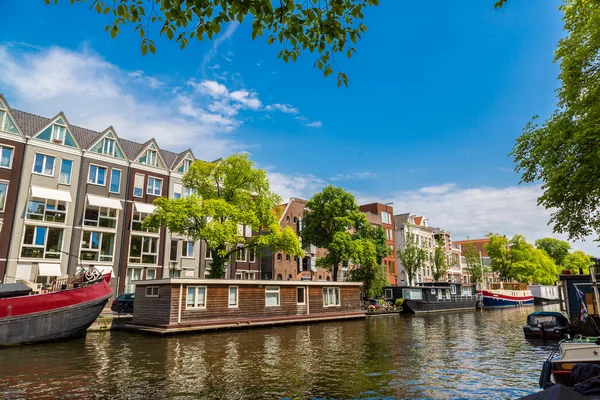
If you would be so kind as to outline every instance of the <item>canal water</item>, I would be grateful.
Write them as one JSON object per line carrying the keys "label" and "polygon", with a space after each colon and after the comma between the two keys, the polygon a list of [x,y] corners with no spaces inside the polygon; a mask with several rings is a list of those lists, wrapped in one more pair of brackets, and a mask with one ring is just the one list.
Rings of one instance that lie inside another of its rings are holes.
{"label": "canal water", "polygon": [[519,309],[464,312],[418,316],[377,317],[372,319],[234,331],[228,331],[169,337],[156,337],[123,332],[90,333],[86,339],[65,342],[0,349],[0,399],[60,399],[232,399],[291,398],[295,399],[348,398],[479,398],[502,399],[518,398],[536,391],[540,368],[552,348],[551,343],[534,342],[523,339],[522,326],[532,307]]}

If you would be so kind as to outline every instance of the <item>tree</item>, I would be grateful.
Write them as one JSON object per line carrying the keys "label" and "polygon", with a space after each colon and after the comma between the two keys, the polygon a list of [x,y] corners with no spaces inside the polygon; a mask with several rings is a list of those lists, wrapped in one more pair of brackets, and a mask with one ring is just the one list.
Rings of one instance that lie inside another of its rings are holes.
{"label": "tree", "polygon": [[562,265],[562,268],[570,271],[574,274],[579,274],[580,268],[585,272],[583,273],[588,273],[591,260],[590,256],[581,250],[577,250],[572,253],[566,256]]}
{"label": "tree", "polygon": [[560,62],[560,75],[561,85],[557,92],[558,100],[557,110],[540,126],[534,120],[528,123],[515,145],[511,154],[515,160],[517,172],[521,173],[521,181],[527,183],[537,183],[541,181],[543,193],[538,199],[538,204],[553,210],[550,222],[554,225],[554,232],[568,233],[570,240],[600,233],[600,213],[598,207],[600,203],[600,164],[597,150],[600,146],[600,136],[597,129],[600,124],[600,26],[600,0],[566,1],[560,8],[564,13],[564,28],[567,34],[559,41],[555,56],[555,62]]}
{"label": "tree", "polygon": [[364,232],[369,224],[364,214],[359,212],[354,195],[341,188],[330,185],[315,195],[307,202],[306,208],[310,211],[306,213],[301,234],[303,243],[313,245],[327,250],[327,256],[317,258],[317,265],[333,272],[333,281],[337,280],[339,265],[361,257],[361,237],[354,232]]}
{"label": "tree", "polygon": [[511,268],[510,250],[507,238],[496,233],[490,233],[485,237],[489,237],[490,241],[483,246],[487,252],[491,262],[491,268],[493,272],[498,273],[501,280],[506,280],[510,279],[510,266]]}
{"label": "tree", "polygon": [[419,246],[415,235],[410,230],[410,225],[406,223],[405,227],[403,248],[397,249],[397,257],[407,274],[409,286],[413,284],[414,279],[419,272],[423,270],[425,261],[427,257],[426,251]]}
{"label": "tree", "polygon": [[537,248],[543,250],[554,260],[557,265],[562,265],[565,258],[569,253],[571,246],[568,242],[559,239],[553,238],[543,238],[537,240],[535,244]]}
{"label": "tree", "polygon": [[357,239],[355,250],[354,261],[360,266],[351,270],[349,276],[349,280],[354,281],[359,281],[363,282],[363,290],[368,298],[375,298],[380,297],[383,293],[383,287],[389,286],[387,272],[381,262],[377,255],[377,249],[374,241],[367,239]]}
{"label": "tree", "polygon": [[439,236],[436,240],[436,246],[434,252],[432,256],[432,270],[433,280],[437,282],[441,280],[445,276],[448,269],[444,250],[445,242],[443,237]]}
{"label": "tree", "polygon": [[[70,0],[71,3],[82,2],[91,4],[90,8],[101,14],[109,14],[113,20],[104,30],[114,39],[129,22],[141,38],[141,52],[145,55],[148,51],[155,53],[155,43],[150,34],[152,28],[156,27],[159,35],[175,41],[183,50],[193,38],[202,41],[206,38],[211,39],[220,32],[224,24],[233,23],[242,23],[245,18],[252,19],[252,39],[265,36],[267,45],[277,43],[282,46],[277,57],[285,62],[294,61],[305,51],[319,54],[313,65],[323,71],[325,77],[333,73],[333,68],[337,69],[336,54],[345,54],[349,59],[356,50],[353,46],[367,29],[363,22],[365,8],[379,5],[379,0],[334,0],[321,2],[297,0],[178,0],[151,0],[147,2],[139,0]],[[348,85],[348,76],[338,70],[337,79],[338,86]],[[59,0],[45,0],[48,5]]]}
{"label": "tree", "polygon": [[[281,228],[273,212],[275,206],[281,202],[280,198],[270,190],[270,186],[265,170],[256,169],[247,154],[235,154],[216,162],[195,161],[183,179],[183,185],[193,190],[194,194],[190,197],[177,199],[159,198],[153,202],[157,209],[144,222],[144,226],[151,227],[166,226],[170,231],[186,236],[195,241],[204,240],[212,252],[213,259],[210,274],[210,278],[223,278],[225,274],[225,263],[239,251],[260,251],[267,246],[273,251],[284,251],[289,255],[303,256],[304,252],[294,231],[289,227]],[[260,232],[257,236],[246,238],[237,230],[239,225],[251,226],[253,232]]]}
{"label": "tree", "polygon": [[[471,282],[476,284],[483,282],[482,270],[481,257],[479,252],[473,243],[468,243],[462,246],[462,254],[465,258],[467,272],[469,273]],[[469,240],[469,237],[466,238]]]}

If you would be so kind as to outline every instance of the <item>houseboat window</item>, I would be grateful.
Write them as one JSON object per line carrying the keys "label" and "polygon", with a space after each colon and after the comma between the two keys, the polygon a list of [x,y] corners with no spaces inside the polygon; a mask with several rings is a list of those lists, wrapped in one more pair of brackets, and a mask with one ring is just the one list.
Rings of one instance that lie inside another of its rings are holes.
{"label": "houseboat window", "polygon": [[384,297],[387,299],[392,299],[393,297],[393,290],[391,289],[385,289],[385,293]]}
{"label": "houseboat window", "polygon": [[436,294],[436,290],[435,289],[431,289],[431,294]]}
{"label": "houseboat window", "polygon": [[206,308],[206,287],[202,286],[187,286],[186,303],[186,309],[190,309],[199,308],[203,309]]}
{"label": "houseboat window", "polygon": [[455,285],[451,285],[450,287],[451,291],[451,294],[456,294],[456,287]]}
{"label": "houseboat window", "polygon": [[231,308],[237,308],[238,306],[238,287],[236,286],[230,286],[229,289],[229,299],[228,306]]}
{"label": "houseboat window", "polygon": [[463,287],[462,290],[462,295],[465,296],[469,296],[471,295],[471,291],[470,287]]}
{"label": "houseboat window", "polygon": [[[403,298],[408,299],[422,300],[422,290],[420,289],[403,289]],[[432,289],[432,292],[435,293],[435,289]]]}
{"label": "houseboat window", "polygon": [[297,287],[297,303],[300,304],[305,304],[305,288],[303,287]]}
{"label": "houseboat window", "polygon": [[265,306],[269,307],[278,306],[280,305],[280,287],[276,286],[266,286],[265,289]]}
{"label": "houseboat window", "polygon": [[323,302],[324,306],[339,306],[340,304],[340,291],[339,287],[325,287],[327,288],[323,288]]}
{"label": "houseboat window", "polygon": [[159,297],[159,287],[157,286],[147,286],[145,289],[145,297]]}

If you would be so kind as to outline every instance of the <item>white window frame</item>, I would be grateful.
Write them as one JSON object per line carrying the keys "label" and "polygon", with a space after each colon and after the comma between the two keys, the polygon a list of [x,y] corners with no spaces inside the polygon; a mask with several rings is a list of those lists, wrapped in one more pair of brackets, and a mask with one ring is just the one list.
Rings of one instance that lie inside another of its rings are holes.
{"label": "white window frame", "polygon": [[[115,150],[117,146],[117,140],[113,138],[109,138],[105,136],[102,140],[102,154],[107,155],[111,155],[109,156],[115,157]],[[112,142],[113,143],[112,152],[108,152],[106,151],[106,147],[108,142]]]}
{"label": "white window frame", "polygon": [[[169,262],[175,263],[179,261],[179,246],[180,240],[174,239],[170,239],[170,244],[168,249],[169,255]],[[175,244],[175,257],[173,260],[172,256],[173,244]]]}
{"label": "white window frame", "polygon": [[235,277],[236,280],[242,280],[243,278],[243,274],[240,272],[236,272]]}
{"label": "white window frame", "polygon": [[[297,286],[299,287],[296,287],[297,300],[297,304],[300,305],[305,305],[306,303],[306,287],[302,286]],[[301,290],[302,290],[303,294],[303,300],[301,303],[299,300],[298,291]]]}
{"label": "white window frame", "polygon": [[[238,308],[239,304],[239,287],[237,286],[229,286],[228,289],[228,308]],[[234,289],[235,287],[235,294],[236,294],[235,299],[235,303],[233,306],[231,303],[231,290]]]}
{"label": "white window frame", "polygon": [[[60,169],[58,177],[59,181],[59,184],[66,185],[71,185],[72,180],[72,176],[74,161],[73,159],[63,158],[62,157],[60,165]],[[69,174],[69,178],[67,183],[63,182],[61,182],[61,178],[63,170],[63,162],[65,161],[70,161],[71,163],[71,170]]]}
{"label": "white window frame", "polygon": [[[323,287],[323,307],[341,307],[340,288],[338,287]],[[330,300],[334,297],[334,293],[336,293],[337,291],[337,304],[330,304]]]}
{"label": "white window frame", "polygon": [[[195,242],[191,241],[182,241],[181,252],[181,258],[188,259],[193,259],[195,256],[195,250],[194,248]],[[190,244],[191,246],[191,255],[189,254],[190,248]],[[183,254],[185,249],[186,255]]]}
{"label": "white window frame", "polygon": [[[117,168],[111,168],[110,176],[109,189],[109,193],[120,194],[122,175],[122,170]],[[112,190],[113,178],[113,171],[119,171],[119,176],[118,191],[114,191]]]}
{"label": "white window frame", "polygon": [[452,295],[456,295],[457,291],[456,289],[456,285],[451,285],[450,288],[450,292]]}
{"label": "white window frame", "polygon": [[[213,259],[212,250],[207,244],[205,251],[205,260],[211,260]],[[207,255],[208,252],[208,257]]]}
{"label": "white window frame", "polygon": [[[157,268],[147,268],[146,271],[146,280],[155,280],[156,278],[156,276]],[[152,273],[153,276],[151,277],[149,277],[149,273]]]}
{"label": "white window frame", "polygon": [[255,280],[255,276],[256,272],[245,272],[244,275],[244,279],[249,280]]}
{"label": "white window frame", "polygon": [[[6,185],[6,190],[3,200],[1,197],[0,200],[0,212],[4,212],[9,189],[10,185],[10,181],[0,180],[0,185]],[[1,233],[1,228],[0,231]]]}
{"label": "white window frame", "polygon": [[[158,265],[158,256],[160,249],[160,238],[157,236],[152,236],[132,234],[129,242],[128,259],[128,263],[149,266],[153,266]],[[142,241],[140,252],[140,256],[134,256],[135,259],[139,259],[139,261],[131,261],[132,258],[131,253],[132,243],[132,239],[135,235],[135,237],[140,237]],[[144,250],[144,239],[156,240],[156,253],[149,252]],[[144,255],[155,256],[156,262],[152,263],[146,263],[142,262]]]}
{"label": "white window frame", "polygon": [[[64,228],[41,225],[31,224],[25,224],[23,229],[21,245],[19,254],[21,258],[32,259],[42,259],[61,260],[62,258],[64,243],[65,230]],[[60,249],[56,252],[47,252],[47,246],[48,238],[50,229],[58,229],[62,230],[61,240],[61,244]],[[38,227],[46,229],[44,239],[43,245],[29,244],[25,244],[24,241],[26,233],[26,230],[28,226],[34,227],[34,232],[33,243],[36,243],[37,231]],[[23,249],[24,247],[33,248],[41,248],[43,257],[30,257],[22,256]],[[57,254],[59,256],[56,258],[50,258],[46,257],[47,253],[53,254]]]}
{"label": "white window frame", "polygon": [[[144,194],[144,190],[145,176],[146,175],[137,173],[134,175],[133,188],[133,197],[135,197],[142,198]],[[142,182],[141,187],[137,187],[134,185],[136,185],[135,181],[137,177],[141,177],[142,178]],[[138,189],[140,190],[140,194],[138,195],[136,195],[136,189]]]}
{"label": "white window frame", "polygon": [[[147,194],[155,196],[161,196],[162,192],[163,183],[163,179],[152,176],[148,176],[148,178],[146,186],[147,191],[146,194]],[[157,194],[155,193],[156,187],[156,181],[160,181],[159,189],[159,193]],[[152,180],[154,184],[152,186],[152,193],[150,190],[151,184],[151,180]]]}
{"label": "white window frame", "polygon": [[[34,156],[34,160],[32,168],[32,174],[46,176],[50,177],[54,177],[54,173],[56,168],[56,163],[57,157],[55,156],[39,152],[36,152]],[[44,159],[42,165],[42,172],[36,172],[35,169],[35,159],[36,159],[38,155],[40,155],[44,157]],[[54,160],[52,168],[52,173],[50,174],[45,174],[44,172],[46,168],[48,158],[53,158]]]}
{"label": "white window frame", "polygon": [[[157,298],[159,297],[160,287],[158,286],[146,286],[145,289],[145,297],[150,297]],[[149,293],[150,291],[150,295]]]}
{"label": "white window frame", "polygon": [[239,262],[247,262],[247,249],[244,248],[236,252],[236,261]]}
{"label": "white window frame", "polygon": [[[103,187],[106,187],[108,167],[90,163],[88,169],[87,179],[87,183]],[[99,172],[100,168],[104,170],[104,182],[103,184],[97,183],[98,181]],[[92,167],[96,167],[96,172],[94,181],[90,180],[90,175]]]}
{"label": "white window frame", "polygon": [[[55,121],[52,125],[51,132],[50,140],[51,142],[55,142],[64,143],[66,138],[67,129],[66,125],[61,124]],[[61,135],[56,135],[56,132],[58,127],[62,128],[62,137],[59,136]]]}
{"label": "white window frame", "polygon": [[[0,147],[0,159],[1,157],[1,153],[3,149],[10,149],[12,153],[9,161],[9,165],[8,166],[4,166],[0,165],[0,168],[11,169],[12,169],[13,160],[14,158],[15,148],[14,146],[10,146],[5,144],[1,144]],[[0,121],[0,125],[2,122],[3,121]]]}
{"label": "white window frame", "polygon": [[155,229],[149,228],[145,230],[141,229],[141,230],[134,229],[133,226],[134,222],[138,222],[142,224],[145,218],[151,214],[139,212],[134,210],[132,213],[130,228],[131,232],[141,232],[154,234],[159,235],[159,233],[158,229]]}
{"label": "white window frame", "polygon": [[[265,286],[265,307],[279,307],[281,298],[280,293],[280,286]],[[267,294],[276,294],[277,304],[267,304]]]}
{"label": "white window frame", "polygon": [[[393,299],[393,289],[387,288],[385,289],[384,290],[384,298],[387,299]],[[389,296],[388,294],[389,292]]]}
{"label": "white window frame", "polygon": [[252,247],[247,249],[247,259],[249,263],[256,263],[256,251],[254,247]]}
{"label": "white window frame", "polygon": [[[106,207],[102,207],[92,206],[87,204],[84,210],[83,221],[83,227],[97,227],[101,229],[107,229],[116,230],[118,227],[119,210]],[[93,209],[98,209],[98,219],[96,220],[86,219],[86,212],[88,208]],[[101,219],[109,220],[114,221],[114,228],[108,227],[103,227],[99,225]],[[112,210],[116,213],[114,217],[109,216]],[[100,216],[103,211],[106,213],[106,216]],[[95,225],[89,223],[95,223]]]}
{"label": "white window frame", "polygon": [[[186,286],[186,310],[205,310],[207,301],[207,286]],[[190,289],[194,289],[194,303],[192,306],[188,305],[188,294]],[[203,300],[202,305],[199,305],[199,298],[198,294],[201,288],[203,291],[203,296],[202,300]]]}
{"label": "white window frame", "polygon": [[[83,230],[80,243],[80,247],[79,258],[84,262],[113,262],[116,244],[116,232],[107,232],[88,230]],[[101,255],[102,243],[105,234],[109,235],[113,235],[112,255]],[[84,234],[89,231],[90,237],[90,245],[91,243],[91,235],[96,234],[100,235],[99,244],[98,250],[91,247],[84,247]],[[82,251],[96,253],[98,259],[94,260],[83,260],[82,255]],[[104,257],[104,259],[100,258]]]}
{"label": "white window frame", "polygon": [[173,187],[173,197],[174,199],[178,199],[183,198],[183,186],[181,182],[174,182]]}
{"label": "white window frame", "polygon": [[[58,200],[40,198],[34,197],[30,197],[27,201],[25,219],[29,221],[34,221],[50,223],[54,223],[63,225],[66,224],[67,216],[69,209],[69,203],[64,201]],[[33,213],[29,213],[29,202],[35,202],[44,203],[44,210],[43,214]],[[48,212],[56,214],[64,214],[64,222],[59,222],[51,221],[47,220],[47,216]],[[64,203],[65,210],[58,210],[58,206],[60,203]],[[48,210],[48,203],[53,203],[55,208],[52,210]],[[39,219],[30,218],[30,215],[39,215],[43,217]]]}

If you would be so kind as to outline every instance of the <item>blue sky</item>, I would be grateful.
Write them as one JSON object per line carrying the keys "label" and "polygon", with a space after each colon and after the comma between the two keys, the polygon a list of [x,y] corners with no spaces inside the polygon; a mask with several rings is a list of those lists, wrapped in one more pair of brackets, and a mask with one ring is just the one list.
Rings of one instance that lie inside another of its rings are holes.
{"label": "blue sky", "polygon": [[330,182],[353,191],[361,201],[394,201],[395,211],[428,215],[432,224],[452,230],[456,237],[479,236],[491,231],[525,234],[530,240],[550,234],[547,211],[535,206],[539,186],[518,186],[519,178],[508,155],[516,137],[533,115],[547,116],[555,108],[558,67],[553,61],[553,50],[563,34],[559,0],[511,1],[501,10],[493,10],[493,0],[467,0],[459,2],[440,1],[428,2],[385,1],[365,13],[365,22],[369,29],[357,46],[357,56],[339,59],[340,68],[350,76],[350,88],[338,89],[334,78],[323,79],[321,72],[313,68],[314,56],[305,54],[293,65],[276,60],[279,47],[266,45],[265,40],[251,40],[249,23],[227,26],[215,41],[193,42],[184,50],[151,32],[157,43],[157,55],[141,56],[138,35],[128,28],[113,41],[102,29],[109,19],[88,10],[88,5],[63,1],[52,7],[41,2],[1,2],[0,9],[5,17],[0,42],[0,89],[13,107],[49,116],[63,110],[72,123],[99,130],[113,124],[120,136],[141,141],[153,135],[164,148],[177,151],[191,146],[199,158],[210,159],[237,151],[249,151],[257,164],[269,171],[274,188],[284,197],[308,197]]}

